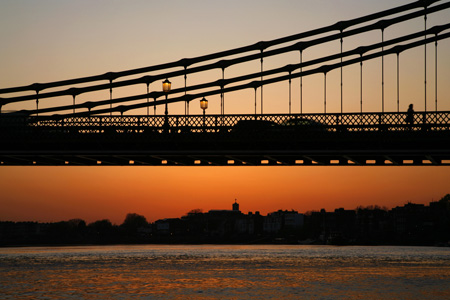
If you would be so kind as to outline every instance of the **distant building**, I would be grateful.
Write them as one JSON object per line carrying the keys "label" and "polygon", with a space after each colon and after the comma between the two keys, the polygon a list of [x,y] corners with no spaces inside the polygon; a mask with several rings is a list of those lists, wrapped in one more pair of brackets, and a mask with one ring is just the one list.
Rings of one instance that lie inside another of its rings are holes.
{"label": "distant building", "polygon": [[235,199],[235,203],[233,203],[232,208],[233,211],[239,211],[239,205],[236,201],[238,200]]}
{"label": "distant building", "polygon": [[450,246],[450,193],[437,202],[432,202],[428,205],[410,203],[390,210],[376,206],[359,207],[355,210],[335,209],[333,213],[323,210],[310,212],[304,215],[294,211],[281,210],[262,216],[259,212],[243,214],[239,209],[236,198],[229,210],[214,210],[204,213],[199,209],[195,209],[180,218],[163,219],[138,227],[132,232],[125,230],[123,226],[112,225],[109,220],[101,220],[87,225],[83,220],[77,219],[52,223],[20,222],[0,221],[0,246],[42,244],[93,244],[142,242],[167,243],[312,243],[343,245],[348,244],[371,245],[435,245]]}
{"label": "distant building", "polygon": [[233,210],[210,210],[207,215],[207,231],[210,236],[221,237],[230,235],[234,233],[236,220],[241,216],[241,212]]}
{"label": "distant building", "polygon": [[304,223],[304,215],[300,214],[296,211],[284,211],[280,210],[276,212],[270,213],[265,217],[263,225],[263,231],[267,233],[276,233],[283,229],[298,229],[302,227]]}
{"label": "distant building", "polygon": [[184,227],[182,225],[182,220],[178,218],[169,218],[165,219],[155,221],[156,233],[159,235],[174,235],[179,234],[183,231]]}
{"label": "distant building", "polygon": [[210,214],[216,215],[218,214],[222,215],[226,214],[230,214],[233,215],[237,213],[237,214],[241,214],[241,213],[239,209],[239,205],[236,201],[237,201],[235,198],[235,201],[232,205],[232,210],[211,210],[207,213]]}
{"label": "distant building", "polygon": [[246,215],[242,214],[237,220],[236,218],[235,227],[236,233],[249,235],[260,234],[262,233],[263,223],[264,217],[260,215],[259,211],[257,211],[254,215],[251,211]]}

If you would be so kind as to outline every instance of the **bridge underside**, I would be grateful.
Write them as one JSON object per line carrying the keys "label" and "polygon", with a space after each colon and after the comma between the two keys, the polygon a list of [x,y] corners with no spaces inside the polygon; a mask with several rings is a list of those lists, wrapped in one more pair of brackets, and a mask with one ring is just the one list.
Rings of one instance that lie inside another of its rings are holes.
{"label": "bridge underside", "polygon": [[395,131],[374,130],[370,131],[352,131],[336,128],[332,130],[254,130],[248,131],[199,129],[185,132],[179,129],[168,128],[150,132],[146,129],[114,129],[109,131],[85,130],[78,130],[59,129],[55,131],[46,131],[41,128],[27,132],[17,133],[0,142],[0,165],[72,165],[77,166],[108,165],[112,166],[141,165],[159,166],[163,165],[186,166],[207,166],[304,165],[308,166],[319,165],[384,165],[398,166],[409,165],[450,165],[450,131],[435,131],[418,127],[407,130]]}
{"label": "bridge underside", "polygon": [[300,151],[288,153],[271,151],[247,152],[242,151],[215,153],[200,151],[194,151],[183,154],[176,152],[172,153],[126,152],[99,153],[94,151],[87,151],[83,153],[76,153],[51,151],[33,154],[20,153],[0,155],[1,165],[27,166],[31,165],[50,166],[99,166],[125,166],[129,165],[156,166],[298,166],[302,165],[308,166],[403,166],[450,165],[450,157],[442,153],[404,152],[398,151],[389,155],[368,151],[350,151],[340,155],[333,153],[309,151]]}

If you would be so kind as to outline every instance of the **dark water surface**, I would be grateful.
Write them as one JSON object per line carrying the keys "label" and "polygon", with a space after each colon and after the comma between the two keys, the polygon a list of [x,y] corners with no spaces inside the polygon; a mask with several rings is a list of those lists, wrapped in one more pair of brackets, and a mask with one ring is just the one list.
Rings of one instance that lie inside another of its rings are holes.
{"label": "dark water surface", "polygon": [[322,246],[286,246],[282,245],[246,246],[179,245],[175,246],[147,245],[143,246],[95,246],[0,248],[0,299],[450,299],[450,248],[420,247],[344,247]]}

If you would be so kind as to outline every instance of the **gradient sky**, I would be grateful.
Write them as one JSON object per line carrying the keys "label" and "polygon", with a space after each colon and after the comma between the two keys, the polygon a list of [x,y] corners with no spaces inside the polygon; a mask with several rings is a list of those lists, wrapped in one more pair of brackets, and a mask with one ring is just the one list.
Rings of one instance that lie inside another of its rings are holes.
{"label": "gradient sky", "polygon": [[[120,1],[2,0],[0,4],[0,88],[100,74],[152,65],[234,48],[297,33],[390,8],[410,1],[335,0],[301,1],[234,1]],[[409,202],[422,203],[438,200],[450,191],[450,167],[153,167],[1,167],[0,171],[0,220],[27,221],[54,221],[81,218],[89,222],[106,218],[120,225],[129,211],[141,214],[151,221],[166,217],[178,217],[193,209],[230,209],[236,197],[243,212],[258,211],[264,214],[279,209],[293,209],[303,212],[325,208],[329,210],[340,207],[353,209],[360,205],[377,205],[393,207]],[[401,56],[401,110],[405,111],[409,103],[413,103],[417,112],[424,109],[423,47],[411,50]],[[365,63],[364,84],[364,111],[380,111],[381,68],[379,61]],[[439,42],[438,100],[440,110],[450,110],[449,88],[450,68],[450,40]],[[344,112],[359,111],[359,66],[344,68]],[[323,75],[304,79],[304,112],[323,112]],[[288,112],[286,83],[264,87],[265,113]],[[386,111],[396,111],[396,57],[386,57],[385,82]],[[252,113],[254,100],[252,90],[226,95],[226,113]],[[340,110],[339,71],[329,73],[327,108],[332,113]],[[427,46],[428,110],[434,110],[434,45]],[[385,31],[385,39],[423,28],[423,20],[415,20]],[[380,40],[380,31],[344,41],[344,50]],[[258,71],[259,64],[252,63],[226,69],[226,76]],[[304,54],[304,61],[323,54],[328,50],[340,51],[337,42]],[[298,62],[298,53],[281,57],[282,63],[267,59],[265,67]],[[428,27],[449,21],[448,12],[428,16]],[[299,106],[297,81],[293,83],[293,111],[298,112]],[[144,86],[115,92],[115,97],[128,93],[145,93]],[[218,98],[212,97],[208,113],[220,113]],[[184,113],[183,105],[170,105],[170,113]],[[194,100],[190,112],[197,115],[201,110]],[[174,78],[173,87],[182,86],[182,79]],[[194,76],[189,82],[203,81],[206,77]],[[2,108],[8,110],[23,108],[12,105]],[[109,93],[98,94],[101,100],[108,98]],[[217,80],[221,73],[207,74]],[[161,89],[158,82],[150,88]],[[24,107],[33,107],[33,103],[27,103]]]}

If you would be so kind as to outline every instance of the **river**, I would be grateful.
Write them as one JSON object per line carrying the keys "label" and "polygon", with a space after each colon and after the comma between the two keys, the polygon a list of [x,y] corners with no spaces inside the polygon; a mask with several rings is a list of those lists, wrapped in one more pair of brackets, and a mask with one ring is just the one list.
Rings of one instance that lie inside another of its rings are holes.
{"label": "river", "polygon": [[0,248],[0,299],[450,299],[450,248],[424,247],[396,247],[384,246],[372,247],[354,246],[336,247],[332,246],[274,245],[175,245],[129,245],[125,246],[87,246]]}

